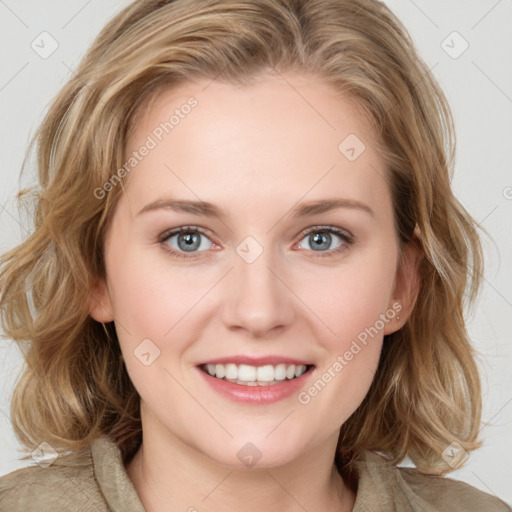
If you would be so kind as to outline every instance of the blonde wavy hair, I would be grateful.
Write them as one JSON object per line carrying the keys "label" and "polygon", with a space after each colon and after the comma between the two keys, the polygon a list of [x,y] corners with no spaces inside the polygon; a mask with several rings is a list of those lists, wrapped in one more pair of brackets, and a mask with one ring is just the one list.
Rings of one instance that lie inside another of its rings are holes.
{"label": "blonde wavy hair", "polygon": [[15,340],[24,353],[26,366],[16,383],[10,410],[15,435],[29,451],[45,440],[57,451],[81,452],[94,439],[104,434],[117,443],[126,464],[141,445],[140,398],[125,369],[113,322],[104,325],[93,320],[88,313],[90,289],[99,277],[104,277],[103,243],[106,226],[123,187],[115,187],[100,200],[93,192],[104,185],[125,162],[125,144],[146,105],[161,90],[198,78],[219,79],[246,85],[263,71],[296,71],[315,75],[357,103],[380,135],[380,151],[387,164],[401,251],[410,242],[421,247],[421,285],[412,314],[403,328],[385,338],[380,362],[372,386],[361,404],[341,428],[335,461],[345,468],[365,450],[380,451],[393,466],[408,456],[421,472],[441,475],[454,469],[443,459],[442,451],[454,441],[468,452],[480,448],[481,394],[479,374],[465,324],[464,309],[475,301],[483,272],[482,249],[474,220],[454,196],[450,184],[453,173],[455,142],[453,120],[445,96],[415,48],[409,34],[392,12],[378,0],[136,0],[107,23],[51,106],[29,146],[36,144],[39,186],[19,191],[18,200],[33,206],[34,227],[30,236],[0,259],[1,317],[6,337]]}

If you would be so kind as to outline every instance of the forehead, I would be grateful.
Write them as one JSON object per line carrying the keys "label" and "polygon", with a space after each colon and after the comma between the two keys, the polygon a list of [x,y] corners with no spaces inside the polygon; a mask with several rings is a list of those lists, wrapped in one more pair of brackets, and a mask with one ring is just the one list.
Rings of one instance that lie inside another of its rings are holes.
{"label": "forehead", "polygon": [[375,202],[387,189],[384,164],[376,148],[375,132],[357,104],[318,78],[299,74],[276,75],[267,74],[259,77],[251,85],[241,85],[215,80],[200,80],[161,90],[146,107],[133,130],[126,149],[126,160],[145,145],[152,147],[129,175],[128,188],[141,206],[165,191],[182,197],[227,200],[244,205],[249,198],[269,202],[280,199],[289,205],[307,194],[307,199],[338,195]]}

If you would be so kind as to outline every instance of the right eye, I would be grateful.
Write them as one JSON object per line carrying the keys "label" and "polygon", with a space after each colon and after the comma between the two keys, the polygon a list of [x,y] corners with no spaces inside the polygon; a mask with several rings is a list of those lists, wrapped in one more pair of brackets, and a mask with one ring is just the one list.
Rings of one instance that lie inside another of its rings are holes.
{"label": "right eye", "polygon": [[[206,250],[212,246],[213,242],[204,242],[201,238],[209,239],[201,228],[188,226],[185,226],[168,231],[161,235],[159,241],[164,247],[168,251],[174,256],[187,258],[188,257],[193,257],[199,252],[204,252],[204,250],[197,250],[201,248]],[[191,254],[191,256],[187,256],[187,252]]]}

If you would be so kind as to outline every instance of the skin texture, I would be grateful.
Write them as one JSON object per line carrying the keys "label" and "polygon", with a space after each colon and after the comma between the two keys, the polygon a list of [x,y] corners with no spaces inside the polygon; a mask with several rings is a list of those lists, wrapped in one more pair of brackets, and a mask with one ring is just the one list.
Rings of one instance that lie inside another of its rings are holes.
{"label": "skin texture", "polygon": [[[145,142],[152,131],[193,95],[199,103],[139,162],[123,184],[126,188],[112,216],[105,242],[106,281],[97,282],[90,308],[92,318],[103,322],[114,321],[127,370],[141,397],[143,445],[126,469],[148,511],[178,510],[239,511],[352,510],[355,496],[332,465],[340,427],[366,396],[379,362],[383,337],[404,325],[416,297],[407,291],[417,285],[417,251],[408,247],[404,271],[398,265],[399,248],[393,220],[393,205],[382,158],[371,145],[375,134],[350,102],[315,77],[290,73],[282,75],[264,74],[250,87],[214,81],[193,82],[159,93],[137,126],[126,150],[127,158]],[[262,405],[236,403],[218,394],[205,383],[195,366],[201,361],[233,355],[282,355],[310,361],[316,366],[306,388],[348,350],[359,333],[372,326],[395,303],[401,303],[400,319],[392,318],[308,404],[300,404],[296,394],[277,403]],[[164,209],[137,214],[146,205],[156,199],[171,198],[208,201],[224,209],[227,217],[222,220]],[[343,208],[294,220],[289,211],[299,203],[334,198],[357,200],[372,208],[373,216],[361,209]],[[202,227],[207,233],[193,254],[184,251],[178,235],[159,243],[160,234],[181,226]],[[335,235],[317,250],[305,229],[331,225],[348,231],[355,239],[351,245]],[[351,133],[366,144],[366,150],[352,162],[337,147]],[[161,354],[147,367],[133,353],[144,339],[150,339]],[[255,239],[263,252],[250,264],[235,251],[248,235]],[[255,466],[247,469],[236,454],[249,441],[263,454]],[[173,257],[164,247],[183,252],[186,258]]]}

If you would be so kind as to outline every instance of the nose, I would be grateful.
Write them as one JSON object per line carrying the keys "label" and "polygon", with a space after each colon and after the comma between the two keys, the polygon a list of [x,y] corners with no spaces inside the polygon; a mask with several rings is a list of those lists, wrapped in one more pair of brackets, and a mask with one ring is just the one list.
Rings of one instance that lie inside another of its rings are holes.
{"label": "nose", "polygon": [[275,256],[270,248],[259,247],[254,242],[247,245],[241,245],[234,257],[234,267],[227,277],[223,290],[222,318],[227,328],[231,330],[245,330],[251,337],[260,338],[275,335],[275,331],[283,330],[293,322],[295,311],[293,304],[296,298],[288,282],[289,277],[282,265]]}

